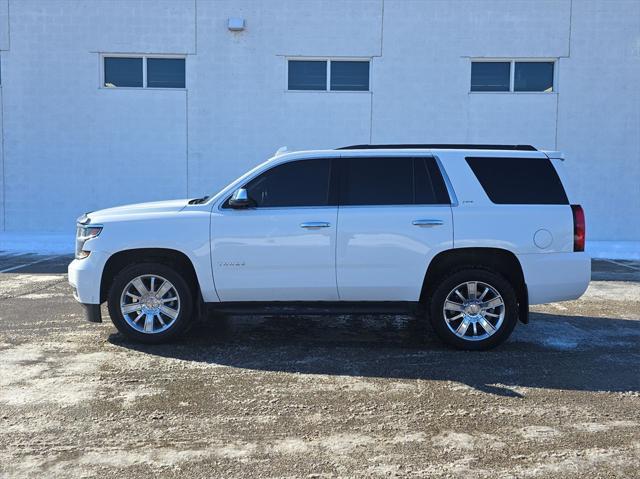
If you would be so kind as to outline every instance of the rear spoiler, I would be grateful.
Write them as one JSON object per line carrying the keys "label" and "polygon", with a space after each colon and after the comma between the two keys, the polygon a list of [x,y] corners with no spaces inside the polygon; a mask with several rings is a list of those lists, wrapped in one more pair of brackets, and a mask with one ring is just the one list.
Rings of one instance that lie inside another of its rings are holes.
{"label": "rear spoiler", "polygon": [[563,152],[557,151],[543,151],[544,154],[550,159],[557,159],[562,161],[566,160]]}

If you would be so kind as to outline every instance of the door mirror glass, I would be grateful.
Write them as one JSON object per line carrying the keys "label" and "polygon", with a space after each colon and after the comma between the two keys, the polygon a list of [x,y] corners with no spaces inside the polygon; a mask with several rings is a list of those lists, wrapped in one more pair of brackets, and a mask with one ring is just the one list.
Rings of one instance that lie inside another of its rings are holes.
{"label": "door mirror glass", "polygon": [[241,208],[246,208],[254,205],[254,203],[249,197],[246,188],[239,188],[234,192],[232,196],[229,200],[229,207],[238,209]]}

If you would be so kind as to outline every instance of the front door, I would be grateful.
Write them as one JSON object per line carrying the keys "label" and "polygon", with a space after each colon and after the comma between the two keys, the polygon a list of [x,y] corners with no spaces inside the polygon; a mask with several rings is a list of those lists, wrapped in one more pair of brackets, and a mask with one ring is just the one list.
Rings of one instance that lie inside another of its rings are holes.
{"label": "front door", "polygon": [[212,266],[216,290],[221,301],[330,301],[338,299],[335,270],[335,246],[337,226],[337,206],[333,205],[330,196],[331,159],[310,159],[293,161],[277,165],[251,180],[244,186],[255,206],[243,209],[231,209],[227,203],[212,212],[211,235]]}

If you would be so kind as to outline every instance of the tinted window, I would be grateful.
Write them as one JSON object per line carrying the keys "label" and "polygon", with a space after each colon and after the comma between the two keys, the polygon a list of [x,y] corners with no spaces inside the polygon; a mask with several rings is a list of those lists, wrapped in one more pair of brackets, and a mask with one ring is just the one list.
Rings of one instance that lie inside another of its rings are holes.
{"label": "tinted window", "polygon": [[147,58],[147,86],[153,88],[185,88],[185,59],[151,58]]}
{"label": "tinted window", "polygon": [[290,60],[288,63],[288,90],[326,90],[327,74],[327,61],[294,61]]}
{"label": "tinted window", "polygon": [[143,87],[143,75],[142,58],[131,58],[109,57],[104,57],[104,87]]}
{"label": "tinted window", "polygon": [[342,91],[369,91],[369,61],[332,61],[331,63],[330,86],[331,90]]}
{"label": "tinted window", "polygon": [[443,180],[433,158],[396,158],[351,158],[344,161],[343,184],[341,195],[341,204],[348,205],[389,205],[449,203],[448,197]]}
{"label": "tinted window", "polygon": [[555,169],[550,160],[535,158],[506,158],[466,157],[467,162],[475,174],[491,201],[498,204],[568,204],[568,200],[562,184]]}
{"label": "tinted window", "polygon": [[550,92],[553,91],[554,62],[516,62],[515,65],[514,91]]}
{"label": "tinted window", "polygon": [[471,91],[510,91],[510,62],[472,62],[471,81]]}
{"label": "tinted window", "polygon": [[432,158],[414,158],[414,165],[415,191],[415,204],[450,204],[450,199],[441,173],[434,159]]}
{"label": "tinted window", "polygon": [[325,206],[329,204],[329,182],[331,161],[327,159],[314,159],[286,163],[275,167],[271,169],[249,182],[246,187],[249,197],[256,202],[257,207],[317,206]]}

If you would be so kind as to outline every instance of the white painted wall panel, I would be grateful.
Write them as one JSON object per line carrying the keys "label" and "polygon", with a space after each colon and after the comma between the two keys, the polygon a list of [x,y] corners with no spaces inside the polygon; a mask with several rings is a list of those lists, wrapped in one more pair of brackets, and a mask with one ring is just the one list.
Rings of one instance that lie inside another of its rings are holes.
{"label": "white painted wall panel", "polygon": [[557,100],[557,95],[553,94],[519,93],[514,94],[488,93],[474,93],[468,95],[468,133],[466,139],[469,143],[510,144],[531,144],[540,149],[555,150],[555,127]]}
{"label": "white painted wall panel", "polygon": [[0,0],[0,50],[8,50],[10,45],[9,18],[9,0]]}
{"label": "white painted wall panel", "polygon": [[[4,110],[6,229],[66,230],[73,227],[75,218],[84,211],[125,203],[186,196],[186,92],[166,90],[112,90],[99,88],[99,55],[91,51],[88,31],[82,27],[90,17],[86,2],[40,2],[28,1],[11,3],[11,26],[14,37],[10,52],[4,56],[2,73]],[[99,31],[108,24],[93,24],[94,33]],[[115,5],[128,6],[126,2],[110,2]],[[124,19],[129,9],[123,8]]]}
{"label": "white painted wall panel", "polygon": [[[344,3],[319,1],[293,2],[283,0],[278,2],[238,1],[198,2],[198,55],[189,58],[189,149],[190,195],[200,195],[214,191],[273,154],[281,146],[297,149],[331,147],[357,142],[369,142],[371,105],[369,93],[287,92],[286,55],[339,56],[371,56],[380,50],[381,4],[380,0]],[[232,16],[246,18],[246,32],[230,33],[226,27],[227,18]]]}
{"label": "white painted wall panel", "polygon": [[[308,1],[284,0],[162,0],[158,1],[0,0],[0,36],[4,113],[6,221],[0,228],[67,230],[82,211],[130,202],[211,193],[286,144],[293,149],[332,147],[356,143],[444,142],[527,143],[566,151],[568,176],[587,212],[589,239],[640,240],[640,223],[634,220],[640,207],[640,4],[635,0],[559,0],[413,1],[383,0]],[[187,53],[187,90],[100,90],[99,52]],[[557,94],[470,94],[470,57],[559,58]],[[372,57],[371,93],[286,92],[286,55],[357,57]],[[239,16],[246,20],[245,32],[228,32],[226,19]]]}
{"label": "white painted wall panel", "polygon": [[5,189],[4,176],[4,165],[3,142],[3,110],[2,106],[3,102],[3,94],[1,86],[0,89],[0,231],[3,231],[5,228],[5,214],[4,193]]}
{"label": "white painted wall panel", "polygon": [[558,148],[566,151],[568,158],[567,165],[572,186],[586,210],[589,240],[640,240],[640,126],[640,1],[628,1],[602,0],[586,2],[574,2],[571,55],[568,59],[563,59],[560,66],[560,96],[558,126]]}
{"label": "white painted wall panel", "polygon": [[[479,140],[478,133],[487,134],[494,138],[500,138],[505,122],[499,121],[491,128],[493,117],[487,118],[479,131],[477,123],[478,111],[483,104],[482,99],[469,97],[470,81],[470,57],[558,57],[568,54],[570,0],[530,2],[501,0],[481,1],[413,1],[387,0],[385,4],[383,56],[374,62],[373,137],[375,142],[459,142]],[[523,104],[535,108],[528,115],[548,114],[548,100],[506,100],[495,95],[496,105],[492,110],[508,113],[509,104],[514,106],[513,113],[520,114]],[[520,121],[510,127],[508,137],[541,137],[538,133],[532,135],[528,124]],[[545,117],[546,129],[555,129],[555,111],[553,116]],[[548,145],[546,132],[543,137]]]}
{"label": "white painted wall panel", "polygon": [[87,39],[86,45],[91,50],[112,52],[171,53],[186,53],[195,51],[195,0],[128,0],[124,1],[102,0],[93,0],[89,2],[79,2],[82,9],[87,9],[84,22]]}

